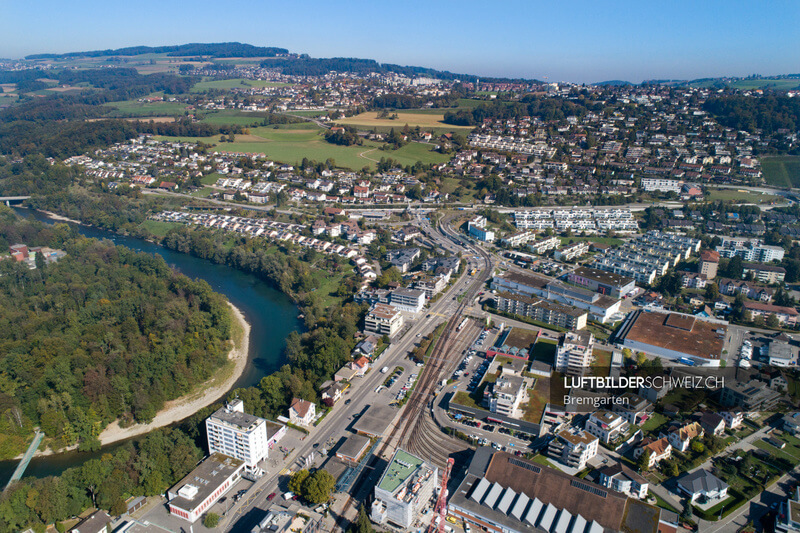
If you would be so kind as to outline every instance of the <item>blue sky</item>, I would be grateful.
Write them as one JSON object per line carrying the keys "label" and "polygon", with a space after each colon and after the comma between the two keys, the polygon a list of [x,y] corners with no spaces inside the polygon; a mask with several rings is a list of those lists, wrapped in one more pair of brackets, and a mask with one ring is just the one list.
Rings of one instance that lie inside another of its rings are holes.
{"label": "blue sky", "polygon": [[636,82],[646,79],[674,79],[800,72],[800,2],[795,0],[741,1],[737,0],[651,1],[525,1],[485,2],[441,0],[437,1],[291,1],[243,0],[232,2],[145,0],[131,2],[90,0],[21,2],[3,1],[0,10],[0,57],[18,58],[30,53],[79,51],[139,45],[155,45],[231,41],[286,48],[315,57],[363,57],[385,62],[423,66],[487,76],[523,77],[588,83],[619,78]]}

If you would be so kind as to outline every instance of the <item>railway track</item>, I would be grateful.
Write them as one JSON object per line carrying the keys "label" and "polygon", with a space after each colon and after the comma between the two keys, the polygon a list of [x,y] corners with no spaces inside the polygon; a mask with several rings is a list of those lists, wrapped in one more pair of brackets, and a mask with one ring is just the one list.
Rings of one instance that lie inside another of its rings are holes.
{"label": "railway track", "polygon": [[[460,354],[454,349],[459,335],[457,328],[463,318],[463,312],[488,279],[492,271],[491,256],[481,248],[476,246],[477,253],[483,257],[486,266],[465,292],[453,315],[449,318],[444,329],[424,367],[417,384],[404,407],[400,420],[386,439],[376,456],[383,456],[390,444],[395,442],[406,447],[420,456],[443,466],[450,454],[468,448],[457,440],[444,434],[430,417],[426,415],[425,410],[435,395],[435,389],[448,365],[453,365],[457,359],[453,359],[452,354]],[[459,238],[449,224],[449,217],[439,224],[438,229],[444,237],[451,240]],[[339,516],[344,517],[354,501],[351,496]]]}

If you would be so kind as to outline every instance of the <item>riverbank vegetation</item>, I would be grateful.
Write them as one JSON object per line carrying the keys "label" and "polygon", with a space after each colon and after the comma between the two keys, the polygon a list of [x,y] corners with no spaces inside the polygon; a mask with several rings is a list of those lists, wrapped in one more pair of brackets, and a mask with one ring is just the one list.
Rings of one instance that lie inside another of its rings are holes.
{"label": "riverbank vegetation", "polygon": [[67,255],[56,263],[45,264],[41,260],[35,270],[11,260],[0,261],[0,407],[4,413],[0,435],[0,457],[7,458],[19,454],[33,425],[39,425],[55,448],[78,444],[84,449],[98,448],[97,434],[110,422],[119,418],[125,423],[149,421],[166,401],[188,393],[195,384],[205,381],[227,360],[231,323],[230,312],[223,297],[213,292],[207,282],[192,280],[170,269],[162,259],[105,242],[79,237],[66,225],[51,226],[18,220],[8,208],[0,209],[0,247],[20,242],[33,246],[44,245],[65,250]]}

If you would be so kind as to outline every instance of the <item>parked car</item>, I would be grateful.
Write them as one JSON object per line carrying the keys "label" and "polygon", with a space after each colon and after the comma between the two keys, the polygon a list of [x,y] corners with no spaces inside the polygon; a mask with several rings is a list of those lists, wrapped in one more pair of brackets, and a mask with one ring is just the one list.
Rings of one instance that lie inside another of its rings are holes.
{"label": "parked car", "polygon": [[276,494],[277,493],[273,492],[269,494],[266,499],[268,500],[266,501],[271,501],[275,498]]}

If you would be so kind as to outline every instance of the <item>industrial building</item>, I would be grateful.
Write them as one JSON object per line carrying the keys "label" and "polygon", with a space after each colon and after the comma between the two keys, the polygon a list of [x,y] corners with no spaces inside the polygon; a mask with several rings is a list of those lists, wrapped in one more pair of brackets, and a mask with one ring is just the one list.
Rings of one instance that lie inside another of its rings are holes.
{"label": "industrial building", "polygon": [[205,512],[240,479],[245,465],[243,461],[218,453],[214,453],[204,460],[191,472],[166,492],[170,514],[177,516],[193,523]]}
{"label": "industrial building", "polygon": [[666,526],[677,526],[677,516],[602,486],[504,452],[496,452],[487,447],[480,447],[471,461],[464,479],[452,494],[448,503],[448,513],[478,529],[496,533],[550,532],[569,533],[603,533],[607,531],[636,531],[640,533],[658,533],[660,524],[664,531],[676,530]]}

